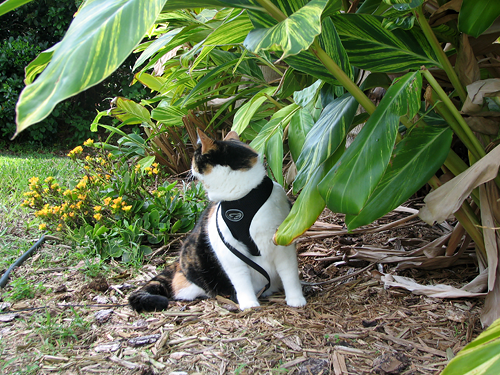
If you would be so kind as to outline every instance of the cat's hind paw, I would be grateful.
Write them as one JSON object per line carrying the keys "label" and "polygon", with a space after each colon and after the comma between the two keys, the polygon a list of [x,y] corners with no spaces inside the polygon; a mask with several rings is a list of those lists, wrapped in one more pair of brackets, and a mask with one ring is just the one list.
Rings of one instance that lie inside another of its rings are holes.
{"label": "cat's hind paw", "polygon": [[306,300],[302,295],[297,297],[289,298],[287,296],[286,300],[287,304],[288,305],[292,307],[301,307],[306,305]]}

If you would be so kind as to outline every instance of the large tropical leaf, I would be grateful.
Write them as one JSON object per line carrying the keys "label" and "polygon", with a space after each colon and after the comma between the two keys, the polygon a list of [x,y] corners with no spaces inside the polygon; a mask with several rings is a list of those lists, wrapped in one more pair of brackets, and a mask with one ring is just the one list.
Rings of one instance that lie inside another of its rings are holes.
{"label": "large tropical leaf", "polygon": [[151,124],[150,113],[146,108],[139,104],[129,99],[118,97],[116,101],[116,107],[111,110],[110,113],[113,116],[117,118],[124,123],[129,125],[132,124],[139,124],[144,123]]}
{"label": "large tropical leaf", "polygon": [[298,159],[304,144],[307,135],[313,126],[314,124],[314,120],[312,116],[308,110],[304,109],[300,109],[291,119],[289,127],[288,142],[292,158],[296,162]]}
{"label": "large tropical leaf", "polygon": [[243,42],[248,34],[253,28],[249,18],[246,12],[242,11],[244,13],[241,13],[235,17],[231,14],[228,16],[229,20],[221,25],[207,37],[205,41],[202,42],[203,49],[190,69],[194,69],[202,59],[209,55],[214,48],[219,45],[226,45],[239,43]]}
{"label": "large tropical leaf", "polygon": [[263,154],[266,149],[267,143],[274,135],[277,132],[284,129],[284,128],[290,121],[295,112],[300,108],[297,104],[293,103],[281,109],[272,116],[270,120],[262,129],[254,140],[250,144],[251,147],[255,149],[258,153]]}
{"label": "large tropical leaf", "polygon": [[269,87],[264,89],[260,91],[252,97],[253,98],[239,108],[234,118],[233,123],[232,130],[238,133],[238,134],[242,134],[245,130],[253,117],[258,110],[261,109],[262,105],[267,99],[267,95],[271,95],[277,89],[273,87]]}
{"label": "large tropical leaf", "polygon": [[419,71],[413,73],[409,73],[399,79],[391,86],[375,111],[370,117],[364,127],[336,165],[319,184],[318,189],[332,211],[355,215],[359,213],[378,184],[386,169],[391,157],[399,124],[399,117],[406,114],[411,118],[416,114],[420,106],[421,83],[421,75]]}
{"label": "large tropical leaf", "polygon": [[321,13],[329,0],[312,0],[306,5],[273,27],[267,28],[258,28],[251,31],[246,38],[243,45],[252,52],[257,53],[261,50],[265,50],[279,47],[283,52],[282,58],[292,55],[298,54],[302,51],[308,49],[310,45],[314,42],[315,37],[321,33]]}
{"label": "large tropical leaf", "polygon": [[307,135],[299,157],[296,163],[297,164],[298,174],[293,184],[294,192],[300,191],[310,177],[318,167],[333,154],[342,143],[345,137],[356,112],[358,106],[357,102],[351,94],[345,94],[345,95],[333,101],[325,107],[319,119],[314,125]]}
{"label": "large tropical leaf", "polygon": [[21,94],[17,107],[17,128],[16,135],[27,127],[45,118],[59,102],[80,92],[100,82],[118,68],[140,41],[146,32],[151,26],[167,0],[109,0],[105,2],[94,0],[88,0],[80,9],[64,37],[54,52],[50,63],[35,81],[26,87]]}
{"label": "large tropical leaf", "polygon": [[500,5],[498,0],[463,0],[462,6],[459,14],[458,25],[460,31],[477,38],[492,25],[496,18],[500,17]]}
{"label": "large tropical leaf", "polygon": [[351,64],[360,68],[375,72],[402,72],[412,69],[419,69],[422,65],[431,66],[436,66],[440,65],[432,49],[422,33],[416,29],[406,30],[397,29],[391,32],[383,28],[381,18],[364,14],[339,14],[331,17],[347,53]]}
{"label": "large tropical leaf", "polygon": [[[353,74],[348,56],[342,44],[336,29],[330,17],[322,21],[322,32],[318,37],[319,44],[323,49],[350,78],[353,79]],[[310,51],[302,51],[300,54],[287,57],[284,61],[295,69],[311,75],[324,81],[335,85],[339,85],[339,83],[319,60]]]}
{"label": "large tropical leaf", "polygon": [[361,211],[358,215],[347,215],[345,221],[349,231],[372,222],[400,205],[425,184],[444,162],[449,152],[453,133],[449,127],[440,127],[426,126],[424,127],[415,127],[407,137],[397,144],[385,173],[378,185]]}
{"label": "large tropical leaf", "polygon": [[500,319],[494,322],[489,328],[482,333],[474,340],[462,349],[450,362],[442,373],[442,375],[491,375],[500,373]]}
{"label": "large tropical leaf", "polygon": [[317,188],[318,183],[321,181],[333,165],[338,161],[345,149],[345,141],[330,158],[314,170],[309,180],[292,207],[291,211],[287,217],[280,226],[274,237],[274,241],[279,245],[287,246],[291,243],[313,225],[325,207],[325,202],[321,196]]}
{"label": "large tropical leaf", "polygon": [[9,12],[16,8],[25,4],[33,0],[6,0],[0,4],[0,16]]}

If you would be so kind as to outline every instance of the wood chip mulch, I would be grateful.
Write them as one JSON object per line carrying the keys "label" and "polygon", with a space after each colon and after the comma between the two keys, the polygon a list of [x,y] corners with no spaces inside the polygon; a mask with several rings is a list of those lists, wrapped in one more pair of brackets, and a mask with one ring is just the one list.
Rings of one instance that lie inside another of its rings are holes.
{"label": "wood chip mulch", "polygon": [[[53,289],[50,295],[19,302],[13,305],[0,304],[0,372],[13,373],[37,365],[36,374],[229,374],[405,374],[439,374],[454,355],[481,332],[479,317],[483,301],[479,298],[444,300],[415,295],[403,289],[384,289],[379,271],[409,276],[424,284],[444,283],[459,286],[474,278],[478,272],[473,263],[436,270],[408,269],[395,271],[395,264],[376,265],[361,259],[348,260],[344,255],[346,247],[357,248],[361,243],[375,246],[393,244],[411,250],[410,239],[429,242],[442,235],[437,229],[416,223],[371,238],[364,234],[301,240],[298,251],[301,275],[308,304],[303,308],[291,308],[286,305],[283,294],[261,299],[262,307],[241,312],[234,303],[224,297],[188,302],[173,302],[167,311],[139,315],[125,305],[128,294],[154,273],[156,268],[149,263],[136,275],[121,274],[90,282],[81,272],[83,263],[69,269],[41,269],[34,258],[18,269],[12,277],[23,276]],[[57,319],[58,327],[74,322],[76,314],[87,323],[86,328],[65,339],[53,340],[41,331],[43,317],[49,315]],[[40,252],[69,251],[47,243]],[[62,348],[46,351],[48,341]],[[338,225],[330,216],[325,225]]]}

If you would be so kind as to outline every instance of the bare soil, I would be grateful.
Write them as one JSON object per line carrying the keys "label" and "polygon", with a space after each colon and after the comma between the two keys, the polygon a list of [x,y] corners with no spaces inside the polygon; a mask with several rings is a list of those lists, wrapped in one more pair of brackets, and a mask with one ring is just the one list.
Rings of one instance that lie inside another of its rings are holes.
{"label": "bare soil", "polygon": [[[450,358],[481,332],[479,314],[483,303],[481,299],[440,300],[416,295],[401,289],[385,289],[380,280],[381,272],[409,276],[424,284],[449,284],[461,287],[477,275],[477,270],[473,263],[436,270],[414,269],[397,270],[395,264],[378,265],[359,259],[349,259],[349,250],[365,246],[373,246],[410,251],[423,241],[429,242],[442,235],[442,228],[431,227],[416,219],[395,228],[378,232],[341,235],[310,239],[310,232],[298,241],[300,271],[308,304],[303,308],[291,308],[286,305],[283,294],[261,300],[262,307],[241,312],[234,303],[224,297],[188,302],[173,302],[167,311],[139,315],[126,305],[128,294],[155,274],[158,263],[169,262],[178,252],[175,243],[136,272],[114,263],[105,278],[91,280],[83,274],[84,261],[73,267],[59,267],[56,263],[42,269],[36,260],[43,256],[68,253],[72,250],[53,242],[47,242],[37,253],[15,272],[11,279],[22,276],[53,290],[9,306],[4,304],[0,319],[0,367],[5,374],[24,373],[50,374],[282,374],[439,374]],[[319,229],[342,224],[342,217],[326,212],[319,220]],[[380,220],[375,226],[397,220],[407,214],[394,214]],[[46,332],[42,328],[52,319],[52,331]],[[72,328],[69,335],[62,335],[65,326]]]}

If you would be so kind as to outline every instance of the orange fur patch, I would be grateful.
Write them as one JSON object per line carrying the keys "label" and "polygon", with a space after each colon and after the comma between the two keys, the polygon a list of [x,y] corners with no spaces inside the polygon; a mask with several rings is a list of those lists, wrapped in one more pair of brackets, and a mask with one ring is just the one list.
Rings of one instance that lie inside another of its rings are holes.
{"label": "orange fur patch", "polygon": [[181,271],[177,271],[174,276],[172,282],[172,289],[175,295],[180,291],[192,285],[192,284],[185,276]]}

